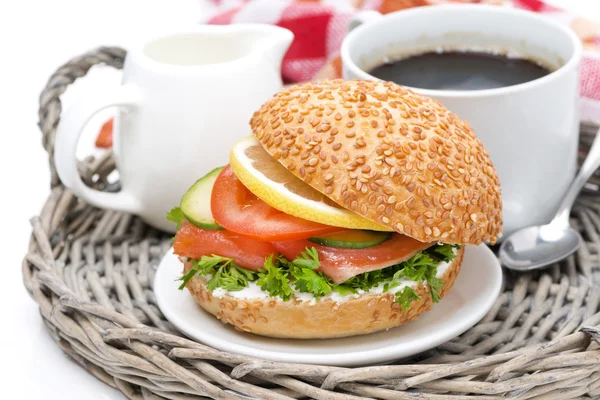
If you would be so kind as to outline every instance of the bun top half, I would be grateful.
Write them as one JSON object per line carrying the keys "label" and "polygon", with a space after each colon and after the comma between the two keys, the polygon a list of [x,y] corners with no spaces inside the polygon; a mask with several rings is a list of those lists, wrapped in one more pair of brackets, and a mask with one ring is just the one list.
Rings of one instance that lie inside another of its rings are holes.
{"label": "bun top half", "polygon": [[296,176],[340,205],[367,218],[421,241],[466,244],[494,243],[502,230],[501,193],[498,177],[487,152],[470,127],[438,102],[390,82],[350,81],[335,80],[294,86],[280,92],[255,112],[250,121],[253,132],[267,152]]}

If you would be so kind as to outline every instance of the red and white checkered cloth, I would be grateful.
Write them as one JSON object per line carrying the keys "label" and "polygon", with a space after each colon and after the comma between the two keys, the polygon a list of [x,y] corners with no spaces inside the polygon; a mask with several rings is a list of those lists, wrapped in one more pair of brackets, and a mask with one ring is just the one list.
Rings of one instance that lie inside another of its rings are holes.
{"label": "red and white checkered cloth", "polygon": [[581,69],[582,120],[600,122],[600,24],[567,11],[555,8],[539,0],[412,0],[212,0],[216,5],[214,13],[204,22],[212,24],[223,24],[247,22],[255,22],[275,24],[293,31],[295,39],[285,57],[282,67],[282,74],[285,82],[295,82],[340,77],[341,67],[338,52],[341,45],[349,18],[357,11],[369,9],[386,13],[411,7],[453,2],[496,4],[500,6],[511,6],[541,13],[569,25],[576,32],[583,42],[585,51]]}

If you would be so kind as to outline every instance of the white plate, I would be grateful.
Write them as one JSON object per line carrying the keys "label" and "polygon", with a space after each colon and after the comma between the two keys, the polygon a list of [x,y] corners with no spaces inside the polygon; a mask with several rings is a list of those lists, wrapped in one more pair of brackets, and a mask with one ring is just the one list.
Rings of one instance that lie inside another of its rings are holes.
{"label": "white plate", "polygon": [[310,340],[272,339],[237,331],[229,325],[225,325],[199,307],[187,290],[178,291],[179,283],[174,281],[182,274],[182,264],[171,251],[161,261],[155,278],[154,289],[159,307],[167,319],[190,337],[220,350],[277,361],[342,366],[354,366],[388,362],[419,353],[441,344],[461,334],[478,322],[492,306],[500,291],[502,280],[501,267],[492,251],[484,245],[466,247],[462,269],[450,293],[429,311],[415,321],[390,330],[367,335],[337,339]]}

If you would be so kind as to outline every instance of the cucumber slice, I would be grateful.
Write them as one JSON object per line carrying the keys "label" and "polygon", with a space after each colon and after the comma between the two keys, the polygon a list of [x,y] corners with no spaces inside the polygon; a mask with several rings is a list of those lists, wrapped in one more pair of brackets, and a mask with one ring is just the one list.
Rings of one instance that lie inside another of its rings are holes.
{"label": "cucumber slice", "polygon": [[314,243],[324,246],[337,248],[362,249],[375,246],[385,241],[391,236],[391,232],[386,232],[362,230],[347,230],[345,231],[309,238],[308,240]]}
{"label": "cucumber slice", "polygon": [[208,230],[219,230],[224,228],[217,224],[212,215],[211,208],[211,196],[214,183],[219,174],[225,167],[220,167],[213,170],[194,183],[182,198],[180,205],[181,210],[186,219],[187,219],[197,227]]}

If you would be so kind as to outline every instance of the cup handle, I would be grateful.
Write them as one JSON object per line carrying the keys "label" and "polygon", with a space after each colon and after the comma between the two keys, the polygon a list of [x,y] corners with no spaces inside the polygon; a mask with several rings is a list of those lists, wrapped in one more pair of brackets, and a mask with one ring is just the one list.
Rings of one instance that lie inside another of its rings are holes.
{"label": "cup handle", "polygon": [[125,111],[136,107],[140,101],[140,95],[138,89],[130,85],[122,85],[115,91],[96,94],[92,97],[86,96],[76,100],[70,108],[64,111],[57,129],[54,156],[58,175],[64,185],[70,189],[78,196],[94,206],[132,213],[137,213],[140,209],[139,203],[126,188],[121,188],[121,191],[114,193],[105,192],[89,188],[82,180],[77,169],[76,149],[81,132],[90,119],[101,110],[113,106],[123,107]]}
{"label": "cup handle", "polygon": [[360,12],[359,12],[352,16],[347,26],[346,33],[349,33],[356,28],[364,23],[380,17],[383,15],[375,10],[365,10]]}

